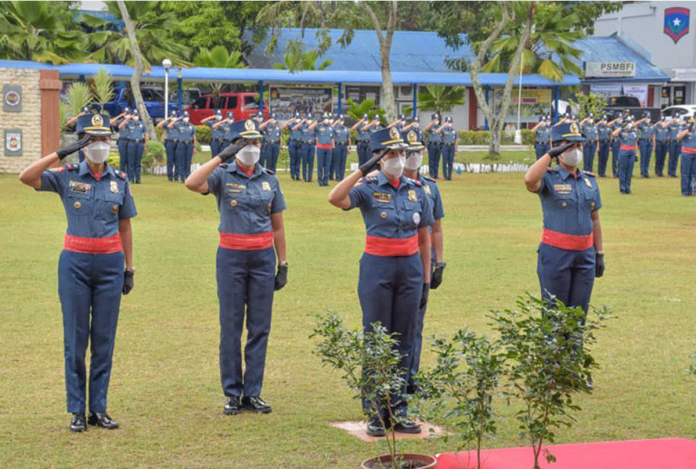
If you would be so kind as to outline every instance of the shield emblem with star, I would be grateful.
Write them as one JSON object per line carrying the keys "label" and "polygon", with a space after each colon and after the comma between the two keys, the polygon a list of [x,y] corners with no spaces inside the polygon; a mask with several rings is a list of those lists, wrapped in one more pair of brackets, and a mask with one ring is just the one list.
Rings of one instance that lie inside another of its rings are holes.
{"label": "shield emblem with star", "polygon": [[396,140],[396,139],[400,139],[400,134],[397,128],[396,127],[392,127],[389,134],[391,139]]}
{"label": "shield emblem with star", "polygon": [[103,118],[98,114],[94,114],[91,119],[91,123],[93,127],[102,127],[103,125]]}
{"label": "shield emblem with star", "polygon": [[679,7],[674,7],[665,9],[664,24],[664,33],[667,35],[676,43],[689,32],[689,23],[690,9]]}

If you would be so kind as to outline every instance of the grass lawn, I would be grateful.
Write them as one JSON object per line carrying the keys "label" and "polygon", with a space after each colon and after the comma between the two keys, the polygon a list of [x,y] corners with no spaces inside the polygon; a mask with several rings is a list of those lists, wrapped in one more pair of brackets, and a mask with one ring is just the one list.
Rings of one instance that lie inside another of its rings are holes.
{"label": "grass lawn", "polygon": [[[357,327],[361,315],[356,292],[359,260],[364,244],[364,226],[358,210],[346,214],[325,202],[329,189],[291,180],[286,172],[279,174],[289,208],[285,215],[290,267],[288,286],[276,295],[263,395],[275,408],[272,414],[223,417],[218,365],[219,330],[214,263],[217,244],[217,214],[214,199],[187,192],[181,183],[168,183],[164,177],[144,176],[143,184],[132,188],[140,215],[134,220],[136,287],[122,303],[108,408],[123,427],[111,432],[92,429],[85,434],[70,434],[64,396],[62,323],[57,291],[57,264],[66,224],[61,202],[55,194],[36,194],[11,175],[0,176],[0,240],[0,283],[2,287],[0,344],[0,467],[108,466],[118,468],[157,467],[356,468],[361,460],[383,451],[378,445],[365,443],[329,426],[329,422],[361,419],[360,407],[337,373],[322,367],[308,338],[318,314],[332,310]],[[696,381],[686,373],[690,354],[696,350],[695,276],[696,199],[681,197],[677,179],[634,179],[634,196],[620,196],[616,179],[600,179],[604,207],[601,211],[607,267],[606,276],[596,282],[592,303],[608,305],[617,315],[599,335],[596,356],[604,368],[595,375],[595,394],[578,398],[583,409],[574,427],[557,431],[559,443],[670,437],[696,438]],[[538,198],[524,191],[521,174],[465,174],[441,185],[447,215],[444,220],[446,269],[442,288],[431,293],[425,335],[442,334],[466,327],[485,333],[488,310],[511,307],[519,294],[537,292],[536,251],[542,229]],[[487,447],[521,446],[513,418],[515,405],[500,408],[499,437]],[[431,454],[456,449],[437,440],[406,442],[402,449]],[[432,355],[424,353],[424,367],[432,363]]]}

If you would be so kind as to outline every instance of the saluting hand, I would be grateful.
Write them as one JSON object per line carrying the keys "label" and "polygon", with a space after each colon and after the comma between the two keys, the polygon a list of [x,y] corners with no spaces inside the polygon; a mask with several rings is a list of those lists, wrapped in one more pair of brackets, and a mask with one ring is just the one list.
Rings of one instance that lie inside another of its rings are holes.
{"label": "saluting hand", "polygon": [[130,272],[126,270],[125,272],[124,270],[124,278],[123,289],[122,291],[123,295],[127,295],[134,287],[134,272]]}
{"label": "saluting hand", "polygon": [[576,142],[570,142],[561,146],[552,148],[547,152],[552,159],[556,158],[567,150],[574,146]]}
{"label": "saluting hand", "polygon": [[278,270],[275,279],[274,291],[277,291],[283,288],[287,284],[287,280],[288,266],[282,264],[278,266]]}
{"label": "saluting hand", "polygon": [[373,169],[377,166],[378,162],[390,151],[388,148],[376,155],[371,158],[360,166],[359,169],[362,172],[363,176],[367,176],[371,171]]}
{"label": "saluting hand", "polygon": [[222,161],[223,163],[234,157],[240,150],[246,146],[245,140],[241,139],[240,141],[233,143],[228,146],[222,151],[217,155]]}
{"label": "saluting hand", "polygon": [[75,152],[80,150],[89,144],[91,137],[90,135],[86,135],[86,136],[79,140],[67,146],[56,151],[56,153],[61,161],[67,156]]}

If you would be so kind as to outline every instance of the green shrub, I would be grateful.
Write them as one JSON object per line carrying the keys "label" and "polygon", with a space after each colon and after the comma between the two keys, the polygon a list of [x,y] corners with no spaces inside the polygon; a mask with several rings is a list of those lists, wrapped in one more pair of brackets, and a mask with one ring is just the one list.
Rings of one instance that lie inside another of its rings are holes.
{"label": "green shrub", "polygon": [[206,125],[200,125],[196,126],[195,125],[197,141],[202,144],[209,144],[211,140],[212,133],[210,128]]}
{"label": "green shrub", "polygon": [[161,142],[157,141],[149,140],[145,149],[142,160],[142,167],[145,169],[149,169],[156,164],[154,163],[160,164],[164,162],[165,150],[164,146]]}
{"label": "green shrub", "polygon": [[155,127],[155,130],[157,138],[160,142],[163,142],[164,140],[165,133],[165,129],[161,128]]}
{"label": "green shrub", "polygon": [[111,151],[107,160],[107,161],[109,165],[110,166],[115,169],[119,169],[120,165],[120,156],[118,152],[115,152]]}

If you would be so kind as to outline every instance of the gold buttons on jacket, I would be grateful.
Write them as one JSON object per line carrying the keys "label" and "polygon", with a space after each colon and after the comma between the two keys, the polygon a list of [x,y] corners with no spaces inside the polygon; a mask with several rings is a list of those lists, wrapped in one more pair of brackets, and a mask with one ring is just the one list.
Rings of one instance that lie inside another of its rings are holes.
{"label": "gold buttons on jacket", "polygon": [[231,200],[230,204],[232,207],[236,207],[238,204],[238,203],[236,199],[232,199],[234,200]]}
{"label": "gold buttons on jacket", "polygon": [[594,210],[596,205],[595,204],[593,201],[590,205],[590,208]]}
{"label": "gold buttons on jacket", "polygon": [[562,205],[563,208],[567,207],[567,202],[563,202]]}
{"label": "gold buttons on jacket", "polygon": [[79,209],[81,208],[81,202],[77,201],[74,204],[74,208]]}
{"label": "gold buttons on jacket", "polygon": [[119,206],[117,205],[113,205],[111,209],[112,213],[115,214],[118,212],[119,208]]}
{"label": "gold buttons on jacket", "polygon": [[383,211],[382,211],[380,215],[380,217],[384,219],[385,218],[387,218],[387,212]]}

